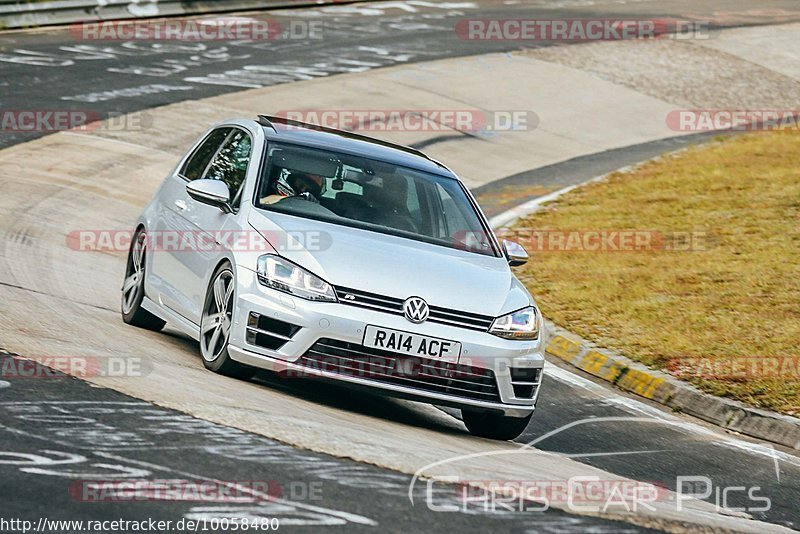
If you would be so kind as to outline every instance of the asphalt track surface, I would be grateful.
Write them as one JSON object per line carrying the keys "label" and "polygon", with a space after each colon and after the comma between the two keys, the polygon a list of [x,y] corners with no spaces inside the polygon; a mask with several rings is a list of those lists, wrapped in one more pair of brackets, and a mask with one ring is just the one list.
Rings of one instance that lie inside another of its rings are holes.
{"label": "asphalt track surface", "polygon": [[[540,0],[507,2],[503,0],[424,2],[404,1],[310,9],[259,13],[250,15],[277,21],[286,32],[297,26],[296,35],[313,34],[314,38],[255,41],[174,42],[144,41],[137,42],[84,40],[68,29],[49,29],[32,32],[7,32],[0,35],[0,109],[62,109],[85,110],[105,116],[143,110],[178,101],[201,98],[246,89],[406,63],[543,46],[548,43],[462,40],[454,32],[456,22],[463,19],[534,18],[549,19],[655,18],[700,20],[717,27],[800,20],[800,9],[794,0],[770,0],[759,2],[756,10],[748,0]],[[0,138],[0,146],[8,146],[44,133],[4,133]]]}
{"label": "asphalt track surface", "polygon": [[[74,379],[62,378],[49,381],[6,380],[0,383],[2,414],[0,471],[3,475],[3,517],[99,518],[160,517],[169,521],[212,511],[191,509],[221,505],[194,502],[88,503],[74,500],[67,488],[86,474],[112,478],[115,471],[81,471],[85,466],[122,465],[165,478],[235,480],[274,480],[284,487],[322,482],[322,500],[284,496],[289,504],[256,503],[253,514],[284,516],[286,526],[311,521],[354,528],[382,529],[552,531],[618,531],[635,527],[554,512],[537,513],[534,517],[430,513],[418,506],[411,508],[405,495],[409,477],[364,465],[297,450],[254,435],[200,421],[191,422],[180,415]],[[102,114],[122,113],[259,86],[409,62],[521,48],[513,43],[467,42],[453,37],[453,18],[544,17],[600,18],[606,16],[668,17],[705,16],[721,25],[743,23],[741,19],[719,15],[749,9],[749,1],[732,0],[715,2],[542,2],[505,5],[499,2],[481,2],[472,7],[415,7],[416,12],[383,7],[351,16],[283,11],[269,16],[295,20],[310,17],[324,21],[324,39],[318,42],[200,43],[173,45],[78,42],[65,29],[0,34],[0,107],[7,109],[90,109]],[[576,421],[580,424],[538,442],[537,448],[561,453],[614,473],[675,488],[677,475],[707,476],[718,487],[760,488],[754,494],[771,499],[769,512],[751,512],[756,518],[792,527],[800,524],[800,462],[793,456],[741,440],[726,440],[687,418],[665,414],[656,407],[594,384],[591,380],[560,371],[555,378],[547,377],[535,420],[519,441],[528,442]],[[507,179],[564,183],[583,175],[587,178],[675,147],[668,142],[607,152]],[[147,429],[148,446],[97,445],[98,429],[60,429],[62,422],[82,421],[88,412],[103,426],[134,435]],[[762,2],[763,19],[749,18],[754,24],[800,20],[800,9],[794,1]],[[246,447],[276,448],[275,462],[264,462],[263,455],[234,450],[240,441]],[[334,386],[328,391],[313,393],[320,403],[332,403],[348,394]],[[0,138],[0,146],[8,146],[43,134],[4,134]],[[733,492],[727,506],[752,506],[747,494]],[[65,454],[74,455],[72,467],[50,463]],[[337,474],[325,474],[321,461],[342,466]],[[44,474],[23,462],[39,462],[55,474]],[[272,388],[269,377],[260,376],[256,381]],[[142,420],[142,411],[154,417],[152,424]],[[305,395],[301,386],[294,386],[297,395]],[[340,473],[349,471],[360,474],[349,477]],[[390,489],[374,487],[378,480]],[[344,410],[355,408],[339,401]],[[491,185],[476,192],[489,193]]]}
{"label": "asphalt track surface", "polygon": [[[4,482],[0,488],[4,520],[17,519],[33,522],[66,520],[131,521],[197,521],[200,531],[217,531],[211,517],[237,517],[257,521],[278,519],[281,530],[311,532],[333,527],[346,531],[470,531],[476,529],[511,532],[648,532],[641,528],[622,523],[572,515],[560,511],[492,513],[475,504],[461,512],[439,513],[425,507],[427,486],[417,486],[416,506],[411,507],[407,493],[412,477],[380,468],[298,449],[236,429],[204,421],[54,372],[47,380],[20,377],[9,381],[0,400],[0,471]],[[460,506],[458,486],[435,484],[430,501],[437,506]],[[125,483],[134,480],[150,480],[154,484],[133,494]],[[9,354],[0,354],[0,367],[18,365]],[[58,531],[79,532],[75,526]]]}

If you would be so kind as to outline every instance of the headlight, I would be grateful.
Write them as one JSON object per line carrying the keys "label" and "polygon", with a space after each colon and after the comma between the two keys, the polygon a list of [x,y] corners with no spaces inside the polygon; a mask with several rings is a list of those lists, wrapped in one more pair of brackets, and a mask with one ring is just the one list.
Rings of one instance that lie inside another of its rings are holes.
{"label": "headlight", "polygon": [[332,286],[320,278],[286,259],[273,255],[265,255],[258,258],[257,273],[259,282],[266,286],[307,300],[335,302],[337,300]]}
{"label": "headlight", "polygon": [[540,323],[538,310],[533,306],[528,307],[495,319],[489,332],[500,337],[510,339],[531,340],[539,338]]}

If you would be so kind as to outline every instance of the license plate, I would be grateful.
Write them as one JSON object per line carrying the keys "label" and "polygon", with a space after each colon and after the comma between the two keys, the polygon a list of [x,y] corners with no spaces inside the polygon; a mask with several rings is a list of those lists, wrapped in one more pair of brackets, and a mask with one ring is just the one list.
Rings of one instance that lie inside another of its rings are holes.
{"label": "license plate", "polygon": [[419,335],[407,332],[372,326],[367,326],[365,331],[364,346],[424,358],[441,358],[451,360],[457,360],[461,351],[461,343],[453,341]]}

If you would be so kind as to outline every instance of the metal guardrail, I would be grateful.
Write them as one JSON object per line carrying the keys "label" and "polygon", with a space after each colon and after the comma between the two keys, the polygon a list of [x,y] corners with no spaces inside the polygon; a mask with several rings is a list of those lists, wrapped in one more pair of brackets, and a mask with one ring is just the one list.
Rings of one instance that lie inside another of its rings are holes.
{"label": "metal guardrail", "polygon": [[325,4],[343,3],[343,0],[151,0],[56,0],[41,2],[29,2],[17,0],[0,0],[0,29],[8,29],[73,23],[87,21],[116,20],[213,13],[291,7],[314,6]]}

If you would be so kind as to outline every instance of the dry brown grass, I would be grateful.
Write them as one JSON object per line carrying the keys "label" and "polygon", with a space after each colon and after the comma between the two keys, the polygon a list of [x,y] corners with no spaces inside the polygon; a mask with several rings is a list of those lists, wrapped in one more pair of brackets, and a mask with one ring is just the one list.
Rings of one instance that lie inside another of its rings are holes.
{"label": "dry brown grass", "polygon": [[[737,358],[798,358],[800,347],[800,135],[793,133],[751,134],[714,143],[646,164],[629,174],[618,174],[578,189],[517,224],[517,229],[598,230],[645,230],[668,236],[693,231],[699,240],[689,251],[648,250],[635,252],[537,251],[533,248],[531,262],[518,272],[549,319],[593,341],[653,367],[672,369],[676,359],[697,366],[697,357],[718,366]],[[783,360],[779,378],[748,371],[734,378],[689,372],[683,375],[703,390],[790,414],[800,414],[800,369],[785,366],[792,360]]]}

